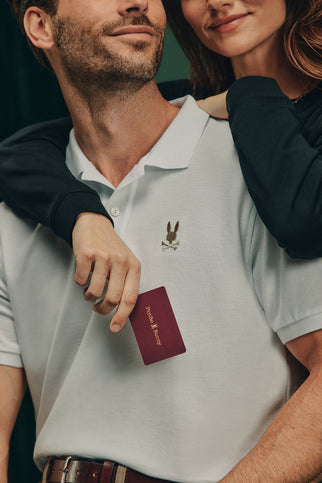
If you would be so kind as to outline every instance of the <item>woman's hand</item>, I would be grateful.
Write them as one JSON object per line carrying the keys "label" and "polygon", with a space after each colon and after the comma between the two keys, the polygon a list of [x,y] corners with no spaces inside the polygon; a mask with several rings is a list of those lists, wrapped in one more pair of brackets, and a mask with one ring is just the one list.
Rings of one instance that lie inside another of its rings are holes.
{"label": "woman's hand", "polygon": [[[103,314],[110,313],[118,304],[118,308],[112,319],[110,327],[113,332],[118,332],[124,325],[135,304],[138,297],[141,265],[139,261],[114,231],[112,224],[105,216],[93,213],[83,213],[78,216],[72,235],[73,248],[77,264],[75,278],[76,283],[83,286],[87,283],[90,272],[92,272],[90,284],[84,291],[84,299],[93,303],[103,295],[103,299],[94,305],[94,311]],[[104,290],[108,279],[108,285],[105,295]]]}
{"label": "woman's hand", "polygon": [[226,101],[227,91],[224,92],[217,95],[206,98],[197,102],[199,107],[206,112],[212,117],[219,119],[223,119],[228,120],[228,114],[226,106]]}

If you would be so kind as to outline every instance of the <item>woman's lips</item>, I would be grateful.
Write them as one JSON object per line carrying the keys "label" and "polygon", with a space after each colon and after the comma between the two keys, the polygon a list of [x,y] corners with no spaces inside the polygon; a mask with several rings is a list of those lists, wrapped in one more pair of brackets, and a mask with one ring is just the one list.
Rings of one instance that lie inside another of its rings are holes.
{"label": "woman's lips", "polygon": [[229,16],[224,18],[218,19],[216,21],[212,22],[208,25],[208,28],[216,31],[222,33],[229,32],[235,30],[243,21],[248,14],[248,13],[244,14],[241,14]]}

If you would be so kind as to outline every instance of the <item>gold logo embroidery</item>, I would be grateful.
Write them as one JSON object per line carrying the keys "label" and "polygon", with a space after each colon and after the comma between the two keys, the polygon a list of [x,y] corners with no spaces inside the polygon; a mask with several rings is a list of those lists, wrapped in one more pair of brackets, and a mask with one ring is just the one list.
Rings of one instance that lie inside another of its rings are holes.
{"label": "gold logo embroidery", "polygon": [[167,235],[166,239],[168,243],[162,241],[161,245],[163,251],[169,249],[177,250],[180,244],[180,241],[176,241],[177,237],[177,233],[179,229],[179,222],[178,220],[176,224],[174,230],[172,230],[171,226],[171,222],[169,221],[167,225]]}
{"label": "gold logo embroidery", "polygon": [[157,345],[161,346],[162,344],[160,337],[158,327],[160,326],[156,322],[153,315],[151,311],[151,307],[149,306],[148,306],[144,309],[146,309],[146,313],[150,324],[151,329],[153,332],[155,339],[156,345]]}

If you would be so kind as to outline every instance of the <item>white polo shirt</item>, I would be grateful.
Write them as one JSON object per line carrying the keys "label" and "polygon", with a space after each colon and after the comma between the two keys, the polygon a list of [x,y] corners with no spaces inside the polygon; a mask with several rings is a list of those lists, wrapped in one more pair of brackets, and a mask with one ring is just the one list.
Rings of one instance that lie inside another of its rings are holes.
{"label": "white polo shirt", "polygon": [[[67,151],[67,163],[74,175],[95,188],[114,219],[116,230],[142,262],[141,292],[165,285],[187,349],[185,354],[144,367],[130,324],[118,334],[111,333],[108,328],[111,317],[94,314],[91,305],[83,300],[82,289],[74,283],[75,262],[71,249],[45,227],[17,217],[2,203],[0,211],[0,363],[25,368],[34,403],[37,423],[36,461],[41,468],[50,454],[69,454],[113,460],[152,476],[187,483],[213,483],[222,479],[257,442],[271,421],[302,378],[301,367],[288,356],[282,343],[322,327],[322,261],[296,261],[289,259],[267,232],[258,217],[244,184],[227,122],[209,119],[189,96],[176,118],[149,154],[139,162],[115,190],[83,155],[72,133]],[[167,227],[170,220],[172,232],[179,221],[175,248],[167,240]]]}

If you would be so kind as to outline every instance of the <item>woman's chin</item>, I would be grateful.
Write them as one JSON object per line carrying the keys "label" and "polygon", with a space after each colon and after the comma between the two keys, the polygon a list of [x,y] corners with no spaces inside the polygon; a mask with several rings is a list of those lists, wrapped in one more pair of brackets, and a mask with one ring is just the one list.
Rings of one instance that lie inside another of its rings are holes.
{"label": "woman's chin", "polygon": [[231,58],[232,58],[247,54],[250,50],[248,46],[243,46],[238,42],[231,42],[228,46],[228,42],[225,42],[226,45],[219,45],[217,44],[215,45],[211,43],[207,43],[206,46],[212,51],[224,57]]}

